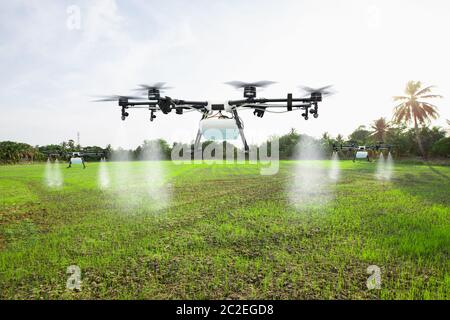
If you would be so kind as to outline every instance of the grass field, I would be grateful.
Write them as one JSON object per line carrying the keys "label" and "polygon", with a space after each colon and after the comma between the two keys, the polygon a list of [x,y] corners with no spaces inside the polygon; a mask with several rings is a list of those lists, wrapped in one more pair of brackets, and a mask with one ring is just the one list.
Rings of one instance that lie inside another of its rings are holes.
{"label": "grass field", "polygon": [[[123,189],[114,191],[102,190],[97,186],[98,163],[88,164],[86,171],[75,167],[69,170],[63,169],[64,185],[61,189],[48,189],[43,182],[45,164],[0,166],[0,298],[5,299],[181,299],[242,299],[450,299],[450,167],[403,164],[396,163],[392,180],[386,183],[374,179],[374,163],[341,161],[341,180],[333,187],[334,199],[323,205],[297,209],[290,203],[288,193],[295,162],[282,162],[279,173],[273,176],[261,176],[257,165],[176,165],[170,162],[162,163],[170,188],[170,196],[159,194],[160,200],[145,199],[142,184],[144,163],[107,163],[111,170],[117,172],[127,169],[131,175],[142,179],[122,180]],[[68,265],[79,265],[82,273],[82,287],[80,292],[66,290]],[[381,267],[381,290],[368,290],[366,269],[370,264]],[[330,166],[325,160],[321,165]]]}

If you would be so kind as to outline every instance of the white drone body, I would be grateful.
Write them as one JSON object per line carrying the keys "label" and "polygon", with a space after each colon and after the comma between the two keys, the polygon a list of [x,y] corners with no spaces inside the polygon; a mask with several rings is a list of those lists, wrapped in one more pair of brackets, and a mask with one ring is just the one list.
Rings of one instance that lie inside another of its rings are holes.
{"label": "white drone body", "polygon": [[206,108],[209,112],[209,116],[201,120],[199,129],[203,137],[208,140],[234,140],[238,139],[239,135],[239,129],[233,116],[228,116],[219,111],[224,109],[226,113],[231,113],[232,111],[231,107],[228,103],[228,101],[208,101]]}
{"label": "white drone body", "polygon": [[208,140],[234,140],[238,139],[239,134],[239,130],[234,119],[232,118],[208,118],[206,119],[200,120],[200,130],[203,137]]}
{"label": "white drone body", "polygon": [[355,155],[355,159],[367,159],[368,157],[368,152],[366,151],[357,151]]}
{"label": "white drone body", "polygon": [[82,158],[80,157],[71,157],[70,160],[71,164],[82,164],[83,162]]}

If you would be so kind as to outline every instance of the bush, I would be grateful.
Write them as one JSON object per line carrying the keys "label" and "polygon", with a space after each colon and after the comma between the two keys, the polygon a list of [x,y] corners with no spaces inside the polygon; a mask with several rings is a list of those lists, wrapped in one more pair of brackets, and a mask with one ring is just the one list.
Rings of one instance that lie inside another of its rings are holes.
{"label": "bush", "polygon": [[432,154],[436,156],[446,157],[450,157],[450,137],[446,137],[448,138],[443,138],[434,143],[432,147]]}

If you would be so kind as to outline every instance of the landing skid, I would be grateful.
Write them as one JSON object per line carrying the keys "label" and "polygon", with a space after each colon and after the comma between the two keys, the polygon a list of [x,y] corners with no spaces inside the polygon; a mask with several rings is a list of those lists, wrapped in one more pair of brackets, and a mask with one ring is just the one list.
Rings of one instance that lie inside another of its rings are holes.
{"label": "landing skid", "polygon": [[[232,113],[239,131],[239,132],[244,148],[245,155],[249,153],[249,147],[244,134],[244,129],[242,121],[240,119],[236,110],[233,110]],[[201,143],[201,138],[202,134],[200,128],[199,129],[197,133],[194,145],[194,152],[200,151],[202,150]],[[208,115],[204,114],[201,120],[206,119]]]}
{"label": "landing skid", "polygon": [[234,109],[232,112],[237,126],[239,130],[240,135],[244,146],[244,150],[245,154],[248,154],[249,152],[249,147],[248,145],[244,134],[243,125],[240,119],[236,110]]}

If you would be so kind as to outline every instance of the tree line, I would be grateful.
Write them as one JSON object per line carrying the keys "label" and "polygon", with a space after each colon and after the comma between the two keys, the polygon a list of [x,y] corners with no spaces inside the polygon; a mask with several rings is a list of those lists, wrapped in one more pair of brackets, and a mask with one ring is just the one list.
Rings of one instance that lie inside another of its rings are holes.
{"label": "tree line", "polygon": [[[363,125],[356,128],[347,138],[340,134],[333,138],[326,132],[319,138],[297,133],[295,129],[284,135],[271,137],[266,143],[270,143],[274,138],[279,140],[279,153],[280,159],[290,159],[294,157],[297,144],[304,139],[316,143],[321,146],[323,152],[331,154],[334,144],[345,144],[368,145],[381,142],[395,146],[393,150],[394,156],[406,158],[410,157],[437,158],[450,158],[450,137],[445,136],[449,129],[436,126],[430,126],[431,121],[439,117],[437,107],[429,102],[430,99],[443,98],[432,92],[433,86],[423,87],[421,81],[408,81],[403,95],[393,97],[394,101],[398,103],[394,108],[393,116],[391,122],[383,117],[373,121],[369,126]],[[45,161],[50,153],[59,154],[73,152],[98,152],[105,151],[106,157],[118,160],[143,160],[145,152],[156,145],[159,150],[159,160],[170,159],[172,150],[178,143],[170,144],[162,138],[157,140],[145,141],[135,149],[127,150],[121,148],[113,149],[110,144],[103,148],[96,146],[81,147],[72,140],[58,144],[40,146],[34,146],[24,143],[9,141],[0,141],[0,163],[11,164],[22,162]],[[202,144],[203,148],[217,142],[207,141]],[[182,144],[192,150],[194,144]],[[99,158],[86,156],[87,160],[97,160]],[[225,146],[228,142],[220,142]],[[448,119],[446,124],[450,126]]]}

